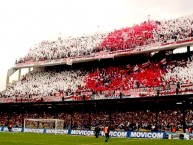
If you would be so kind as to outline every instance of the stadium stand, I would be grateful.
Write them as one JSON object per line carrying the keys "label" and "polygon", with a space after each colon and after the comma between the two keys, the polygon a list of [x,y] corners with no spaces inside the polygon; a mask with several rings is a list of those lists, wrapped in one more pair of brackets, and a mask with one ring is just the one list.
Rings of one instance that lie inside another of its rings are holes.
{"label": "stadium stand", "polygon": [[137,56],[145,58],[140,61],[136,60],[134,55],[133,59],[137,62],[126,61],[129,62],[124,64],[119,64],[119,60],[114,61],[115,65],[109,64],[105,66],[96,65],[96,67],[92,68],[84,67],[76,69],[71,68],[69,69],[62,68],[61,70],[56,67],[46,69],[48,70],[30,72],[25,76],[18,82],[10,86],[4,94],[4,99],[5,97],[17,99],[18,102],[21,101],[21,97],[25,102],[25,99],[33,101],[39,100],[42,98],[46,101],[61,101],[62,96],[64,100],[81,100],[106,99],[119,98],[120,94],[126,97],[149,96],[153,96],[157,95],[157,90],[159,90],[161,95],[172,95],[176,94],[176,89],[178,89],[180,93],[192,93],[193,80],[192,77],[192,69],[193,65],[192,58],[192,53],[187,58],[187,54],[180,54],[162,55],[162,51],[152,56]]}
{"label": "stadium stand", "polygon": [[16,63],[24,63],[37,61],[41,61],[74,57],[78,57],[87,56],[93,54],[97,52],[110,51],[126,50],[136,51],[140,51],[151,47],[171,44],[174,43],[179,43],[192,40],[193,34],[193,15],[183,17],[169,20],[157,21],[150,20],[143,22],[139,25],[135,25],[131,27],[124,28],[111,32],[104,34],[97,33],[93,35],[89,36],[85,36],[73,38],[71,37],[63,39],[60,37],[54,41],[43,41],[33,48],[30,49],[28,54],[24,57],[19,59]]}
{"label": "stadium stand", "polygon": [[[172,49],[169,54],[166,50],[157,52],[144,54],[140,54],[133,56],[126,56],[109,60],[102,60],[95,62],[88,62],[80,64],[73,64],[73,66],[56,66],[42,67],[42,69],[30,72],[23,76],[21,80],[10,85],[5,92],[1,94],[0,99],[1,103],[15,103],[16,105],[45,103],[36,110],[27,111],[23,110],[12,112],[6,111],[0,112],[0,126],[9,126],[10,124],[16,127],[23,127],[24,118],[54,119],[55,118],[64,120],[64,129],[90,129],[98,125],[105,126],[106,122],[111,125],[110,130],[137,131],[166,131],[175,132],[184,129],[192,128],[193,118],[193,113],[191,109],[187,108],[186,109],[177,107],[157,108],[159,104],[159,97],[166,96],[192,94],[193,90],[193,60],[192,52],[177,54],[173,54]],[[131,51],[140,51],[158,46],[162,46],[176,43],[180,43],[193,40],[193,15],[176,19],[157,21],[149,20],[138,25],[117,30],[109,33],[103,34],[98,33],[90,36],[85,36],[74,38],[70,37],[63,40],[60,36],[56,41],[43,41],[34,48],[30,49],[29,53],[24,57],[17,61],[16,64],[41,61],[50,60],[91,56],[97,53],[102,54],[105,52],[116,52],[128,50]],[[97,108],[96,102],[90,109],[87,105],[93,101],[107,101],[129,99],[150,97],[155,99],[154,109],[140,108],[140,105],[131,107],[126,105],[126,109],[121,110],[116,108],[120,102],[112,104],[115,105],[108,110],[101,108]],[[25,124],[31,128],[54,128],[54,124],[33,122]],[[70,102],[68,106],[57,110],[54,103],[62,103]],[[54,104],[52,112],[49,112],[46,103]],[[72,104],[72,102],[81,102],[77,106]],[[183,99],[180,103],[185,102]],[[40,107],[45,107],[45,110]]]}

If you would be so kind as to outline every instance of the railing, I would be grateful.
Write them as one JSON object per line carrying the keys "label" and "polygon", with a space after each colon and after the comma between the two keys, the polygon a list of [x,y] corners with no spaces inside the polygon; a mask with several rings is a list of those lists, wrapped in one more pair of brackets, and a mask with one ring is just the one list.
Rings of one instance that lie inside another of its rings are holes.
{"label": "railing", "polygon": [[[62,94],[59,93],[54,95],[55,96],[40,96],[34,95],[29,98],[30,97],[16,97],[18,98],[12,97],[7,98],[5,97],[0,98],[0,103],[18,103],[37,102],[53,102],[72,101],[94,100],[113,99],[130,98],[149,97],[154,97],[158,95],[157,92],[158,89],[160,91],[158,96],[166,96],[182,94],[181,95],[189,94],[193,94],[193,84],[186,84],[181,86],[181,90],[180,88],[178,94],[176,94],[176,85],[171,85],[165,89],[162,86],[158,87],[142,88],[138,88],[126,90],[119,90],[114,92],[116,93],[112,93],[115,91],[105,91],[99,94],[92,94],[92,92],[90,91],[85,91],[80,93],[82,94],[78,95],[69,95],[69,96]],[[122,94],[122,96],[120,96],[120,91]],[[111,95],[106,95],[109,94]]]}

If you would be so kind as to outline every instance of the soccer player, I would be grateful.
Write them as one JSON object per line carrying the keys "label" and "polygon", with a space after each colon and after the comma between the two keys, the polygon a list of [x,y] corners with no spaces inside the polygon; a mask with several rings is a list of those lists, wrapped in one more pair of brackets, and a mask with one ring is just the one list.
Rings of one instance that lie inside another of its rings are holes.
{"label": "soccer player", "polygon": [[97,139],[98,137],[100,132],[100,128],[98,124],[95,128],[95,135]]}
{"label": "soccer player", "polygon": [[109,138],[109,127],[106,125],[104,128],[105,138],[106,136],[105,142],[107,142]]}

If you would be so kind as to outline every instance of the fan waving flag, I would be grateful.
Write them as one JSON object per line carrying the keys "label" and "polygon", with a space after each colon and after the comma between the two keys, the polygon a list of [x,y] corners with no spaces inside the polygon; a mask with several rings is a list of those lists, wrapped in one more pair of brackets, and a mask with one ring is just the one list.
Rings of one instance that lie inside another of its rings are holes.
{"label": "fan waving flag", "polygon": [[167,62],[165,57],[164,59],[162,59],[160,63],[163,65],[165,65]]}
{"label": "fan waving flag", "polygon": [[143,68],[149,66],[150,65],[150,61],[147,62],[142,64],[142,66]]}
{"label": "fan waving flag", "polygon": [[139,69],[138,65],[136,65],[133,70],[134,71],[138,71]]}

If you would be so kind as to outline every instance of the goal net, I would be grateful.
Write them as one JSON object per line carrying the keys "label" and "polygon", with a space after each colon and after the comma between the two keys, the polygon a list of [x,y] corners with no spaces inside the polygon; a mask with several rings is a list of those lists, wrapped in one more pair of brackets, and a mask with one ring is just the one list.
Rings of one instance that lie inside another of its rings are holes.
{"label": "goal net", "polygon": [[[54,131],[55,135],[56,134],[59,132],[61,131],[59,130],[63,130],[64,124],[64,120],[58,119],[24,119],[24,133],[26,132],[31,132],[31,129],[32,131],[33,129],[35,133],[37,131],[37,129],[42,129],[42,130],[46,129],[50,129]],[[35,131],[34,129],[36,129]],[[30,131],[29,130],[30,128]]]}

